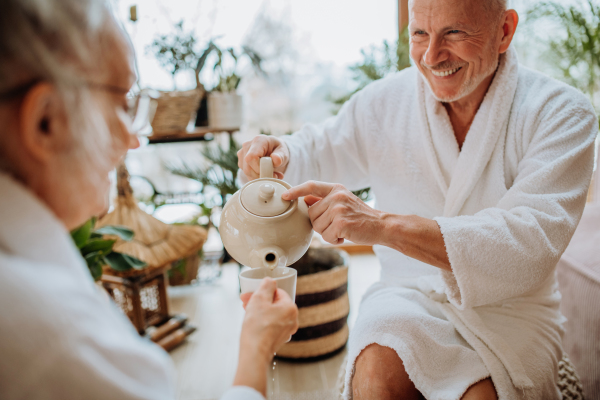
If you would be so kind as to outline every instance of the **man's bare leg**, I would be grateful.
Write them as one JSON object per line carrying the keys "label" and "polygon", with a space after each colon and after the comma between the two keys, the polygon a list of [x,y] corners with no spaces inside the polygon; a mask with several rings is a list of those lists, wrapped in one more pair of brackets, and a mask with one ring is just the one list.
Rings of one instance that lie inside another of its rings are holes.
{"label": "man's bare leg", "polygon": [[395,400],[399,399],[406,400],[422,400],[424,398],[416,388],[406,372],[402,361],[393,349],[375,344],[371,344],[364,349],[357,358],[355,365],[355,373],[352,381],[353,397],[354,400],[384,400],[391,399]]}
{"label": "man's bare leg", "polygon": [[466,391],[461,400],[497,400],[497,394],[492,381],[491,378],[487,378],[473,385]]}

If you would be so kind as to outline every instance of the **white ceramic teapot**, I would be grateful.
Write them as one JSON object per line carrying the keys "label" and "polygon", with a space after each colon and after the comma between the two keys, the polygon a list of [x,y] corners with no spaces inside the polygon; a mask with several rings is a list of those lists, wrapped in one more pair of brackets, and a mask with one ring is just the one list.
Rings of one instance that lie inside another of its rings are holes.
{"label": "white ceramic teapot", "polygon": [[292,264],[302,257],[310,245],[313,234],[312,226],[308,214],[308,207],[302,198],[292,201],[283,200],[280,195],[292,187],[287,183],[273,177],[273,163],[271,157],[262,157],[260,161],[260,178],[247,183],[227,201],[220,218],[219,230],[224,246],[231,256],[241,264],[255,268],[266,268],[284,267]]}

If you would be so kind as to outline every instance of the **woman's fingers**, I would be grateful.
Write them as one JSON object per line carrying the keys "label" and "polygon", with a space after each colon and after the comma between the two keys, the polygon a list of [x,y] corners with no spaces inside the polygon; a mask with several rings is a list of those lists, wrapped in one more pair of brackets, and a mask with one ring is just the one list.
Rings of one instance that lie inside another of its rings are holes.
{"label": "woman's fingers", "polygon": [[258,290],[254,293],[252,297],[262,301],[268,302],[269,304],[273,303],[275,293],[277,289],[276,281],[268,277],[264,278]]}
{"label": "woman's fingers", "polygon": [[244,293],[240,295],[240,298],[243,303],[243,308],[246,309],[246,307],[253,293],[251,292],[247,292],[249,293]]}
{"label": "woman's fingers", "polygon": [[284,304],[286,303],[293,304],[293,303],[288,293],[283,290],[278,288],[275,293],[273,304]]}

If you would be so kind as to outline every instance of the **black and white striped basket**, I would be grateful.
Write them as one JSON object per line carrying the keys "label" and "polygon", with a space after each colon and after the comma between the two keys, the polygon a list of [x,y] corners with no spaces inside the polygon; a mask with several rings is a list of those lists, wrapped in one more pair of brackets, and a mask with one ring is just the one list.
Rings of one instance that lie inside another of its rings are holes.
{"label": "black and white striped basket", "polygon": [[[348,254],[337,249],[309,249],[306,256],[292,267],[297,269],[299,273],[296,291],[296,303],[299,309],[299,328],[290,341],[277,351],[277,356],[286,359],[305,360],[319,358],[325,358],[336,353],[345,347],[349,334],[347,319],[349,313],[348,282]],[[304,274],[316,265],[319,265],[320,272]]]}

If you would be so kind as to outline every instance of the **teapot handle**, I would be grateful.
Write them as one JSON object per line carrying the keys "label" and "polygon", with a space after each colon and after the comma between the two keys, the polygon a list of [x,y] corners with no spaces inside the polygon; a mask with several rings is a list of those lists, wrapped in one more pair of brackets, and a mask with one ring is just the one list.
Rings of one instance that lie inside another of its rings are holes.
{"label": "teapot handle", "polygon": [[274,174],[274,169],[273,162],[271,157],[262,157],[260,160],[260,178],[273,178]]}

